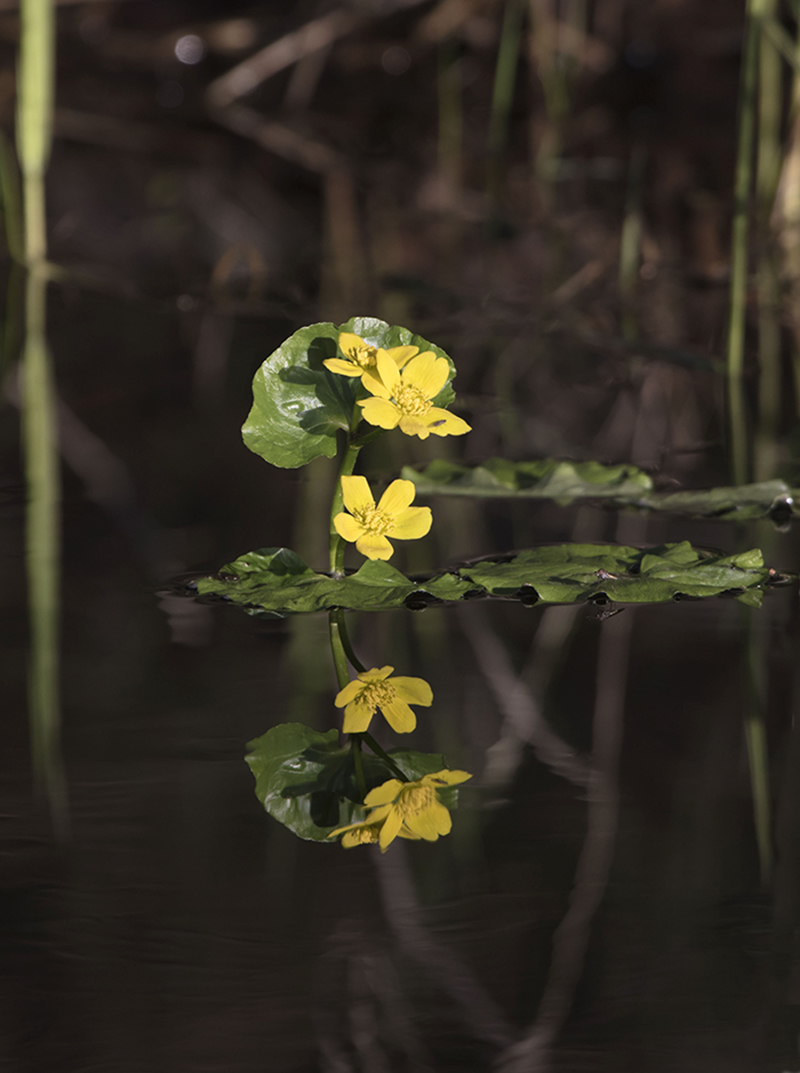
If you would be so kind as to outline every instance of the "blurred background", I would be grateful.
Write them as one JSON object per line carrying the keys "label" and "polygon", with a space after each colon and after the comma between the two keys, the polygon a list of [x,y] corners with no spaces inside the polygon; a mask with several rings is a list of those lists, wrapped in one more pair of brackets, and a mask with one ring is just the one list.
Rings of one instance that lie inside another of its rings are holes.
{"label": "blurred background", "polygon": [[[727,411],[732,223],[736,212],[737,112],[746,18],[742,0],[100,0],[58,3],[55,135],[47,180],[48,316],[61,456],[60,718],[44,793],[33,790],[27,672],[31,640],[24,565],[26,481],[20,442],[18,364],[25,331],[13,135],[20,16],[16,0],[0,0],[0,112],[5,248],[0,255],[2,323],[0,671],[5,694],[0,732],[0,1069],[16,1070],[324,1071],[787,1071],[800,1069],[799,878],[797,586],[770,593],[759,612],[722,600],[605,612],[502,604],[351,617],[361,660],[428,678],[437,699],[416,743],[475,773],[449,840],[377,853],[301,843],[262,812],[243,758],[247,741],[283,721],[336,725],[325,618],[267,622],[177,596],[173,582],[212,571],[254,547],[287,545],[324,570],[333,464],[321,459],[302,472],[271,469],[240,442],[254,371],[298,326],[374,314],[445,347],[458,366],[456,410],[474,426],[468,438],[421,442],[388,435],[362,454],[364,471],[378,483],[437,455],[475,463],[494,456],[635,462],[665,490],[797,477],[796,240],[795,7],[762,5],[757,179],[743,317],[746,466],[732,469]],[[436,500],[432,538],[398,551],[396,565],[417,572],[544,541],[609,540],[639,544],[686,539],[730,553],[759,545],[776,570],[799,569],[792,531],[536,502]]]}

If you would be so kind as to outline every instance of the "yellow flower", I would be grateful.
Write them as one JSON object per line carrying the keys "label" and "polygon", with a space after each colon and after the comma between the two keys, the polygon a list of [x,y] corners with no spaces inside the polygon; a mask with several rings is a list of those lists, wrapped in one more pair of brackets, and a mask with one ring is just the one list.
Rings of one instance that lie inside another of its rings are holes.
{"label": "yellow flower", "polygon": [[343,733],[365,733],[375,713],[379,708],[394,732],[405,733],[413,731],[416,726],[416,717],[409,704],[431,706],[433,696],[430,684],[419,678],[398,676],[390,679],[394,668],[388,665],[381,668],[373,668],[358,674],[357,678],[348,683],[337,695],[334,702],[337,707],[345,707]]}
{"label": "yellow flower", "polygon": [[344,360],[340,358],[325,359],[323,365],[332,372],[349,377],[363,377],[366,372],[375,369],[378,353],[385,355],[395,363],[397,368],[402,368],[420,349],[415,346],[401,346],[384,349],[375,347],[353,333],[340,333],[338,340],[339,348],[345,356]]}
{"label": "yellow flower", "polygon": [[388,538],[407,540],[420,538],[428,533],[432,524],[431,508],[410,506],[415,494],[414,482],[399,479],[392,482],[376,505],[367,481],[363,476],[342,476],[341,481],[344,507],[351,513],[341,512],[334,517],[333,524],[338,534],[346,541],[356,543],[357,550],[368,559],[389,560],[394,550]]}
{"label": "yellow flower", "polygon": [[452,826],[451,814],[438,798],[438,790],[463,782],[472,777],[468,772],[444,769],[433,774],[423,776],[420,780],[403,783],[396,779],[391,779],[368,793],[365,799],[365,806],[371,809],[365,823],[371,827],[379,825],[378,840],[382,853],[386,850],[391,842],[406,829],[419,838],[434,842],[442,835],[448,834]]}
{"label": "yellow flower", "polygon": [[361,380],[373,397],[357,402],[363,409],[363,416],[369,423],[385,429],[391,429],[399,426],[402,432],[425,439],[431,434],[440,436],[465,434],[472,428],[462,419],[442,408],[433,406],[432,401],[445,385],[449,374],[449,364],[445,358],[436,356],[432,351],[427,351],[412,358],[402,370],[380,350],[376,356],[376,368],[367,370]]}
{"label": "yellow flower", "polygon": [[[343,835],[341,842],[343,848],[352,848],[358,845],[378,843],[383,822],[374,823],[367,821],[336,829],[329,834],[329,839]],[[418,840],[419,836],[410,831],[407,827],[402,827],[399,832],[399,836],[407,839]]]}

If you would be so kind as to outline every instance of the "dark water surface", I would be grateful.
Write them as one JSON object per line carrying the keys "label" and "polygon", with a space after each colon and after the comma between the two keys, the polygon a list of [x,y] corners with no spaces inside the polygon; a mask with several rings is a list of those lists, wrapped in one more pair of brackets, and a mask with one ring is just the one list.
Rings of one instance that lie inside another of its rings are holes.
{"label": "dark water surface", "polygon": [[[12,542],[4,591],[4,680],[13,697],[2,726],[2,1067],[11,1070],[116,1070],[338,1071],[544,1069],[571,1070],[792,1070],[799,1069],[800,981],[796,954],[800,743],[792,726],[796,590],[778,590],[755,612],[727,599],[638,608],[604,619],[600,608],[527,609],[517,604],[485,604],[353,618],[353,640],[367,665],[391,661],[430,680],[437,703],[421,716],[416,747],[445,752],[449,765],[473,771],[450,837],[433,845],[395,843],[387,854],[300,842],[262,812],[243,758],[246,742],[280,721],[300,719],[326,730],[336,719],[324,617],[265,624],[232,609],[185,602],[148,583],[128,541],[98,508],[73,490],[67,498],[63,697],[68,837],[54,841],[46,806],[31,795],[25,707],[24,591]],[[743,726],[748,628],[769,652],[768,727],[777,868],[766,886],[761,882]],[[734,539],[730,528],[680,524],[696,543]],[[514,1065],[508,1048],[536,1023],[540,1043]],[[560,742],[536,737],[536,703],[548,678],[543,711]],[[553,516],[534,506],[522,520],[524,532],[547,531]],[[770,538],[776,559],[791,557],[793,535]],[[614,516],[593,512],[591,524],[614,528]],[[19,510],[10,507],[8,532],[18,528]],[[526,725],[539,747],[520,744]],[[206,540],[225,541],[209,524]],[[592,754],[601,777],[588,773]]]}

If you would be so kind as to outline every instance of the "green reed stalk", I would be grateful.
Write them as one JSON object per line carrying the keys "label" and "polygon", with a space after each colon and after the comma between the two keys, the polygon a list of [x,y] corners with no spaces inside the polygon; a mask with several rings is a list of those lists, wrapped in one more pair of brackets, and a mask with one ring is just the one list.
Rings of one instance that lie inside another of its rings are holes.
{"label": "green reed stalk", "polygon": [[58,688],[59,652],[60,518],[60,491],[57,426],[53,373],[46,337],[47,248],[46,243],[45,175],[51,147],[55,49],[53,0],[20,0],[21,27],[18,77],[16,139],[23,184],[24,234],[24,259],[27,270],[25,303],[26,333],[23,352],[22,405],[23,445],[28,493],[26,545],[31,642],[29,681],[33,764],[36,781],[48,796],[55,825],[63,831],[64,809],[64,786],[59,747],[60,718]]}
{"label": "green reed stalk", "polygon": [[506,0],[503,22],[496,66],[488,138],[489,165],[488,178],[488,188],[491,196],[496,197],[499,184],[502,158],[507,145],[510,114],[518,65],[523,15],[524,10],[522,0]]}
{"label": "green reed stalk", "polygon": [[731,247],[731,274],[727,350],[728,412],[733,479],[736,484],[746,483],[748,476],[748,456],[746,414],[743,379],[748,266],[749,206],[753,175],[753,157],[758,81],[760,22],[771,0],[748,0],[746,16],[745,40],[740,79],[738,146],[734,184],[734,208]]}
{"label": "green reed stalk", "polygon": [[636,291],[638,286],[642,229],[643,225],[642,210],[642,197],[646,150],[642,143],[634,146],[630,158],[625,212],[620,241],[619,284],[621,311],[621,331],[624,338],[631,341],[636,339],[638,332],[635,304]]}
{"label": "green reed stalk", "polygon": [[772,828],[769,767],[764,711],[766,702],[769,620],[765,623],[757,623],[750,615],[747,632],[748,654],[748,710],[745,715],[744,727],[748,758],[753,807],[753,815],[762,886],[768,886],[772,878],[773,860],[771,834]]}
{"label": "green reed stalk", "polygon": [[457,45],[451,38],[441,43],[439,50],[438,83],[438,106],[439,114],[438,137],[438,161],[440,174],[453,191],[461,187],[462,175],[463,131],[463,109],[461,83],[461,66]]}
{"label": "green reed stalk", "polygon": [[[777,460],[777,441],[781,395],[781,368],[780,281],[770,222],[781,170],[782,72],[781,56],[768,34],[761,32],[759,48],[759,107],[756,194],[759,241],[759,261],[757,275],[758,303],[759,400],[758,423],[755,441],[755,478],[758,482],[773,477]],[[774,19],[777,5],[775,0],[764,0],[765,18]]]}

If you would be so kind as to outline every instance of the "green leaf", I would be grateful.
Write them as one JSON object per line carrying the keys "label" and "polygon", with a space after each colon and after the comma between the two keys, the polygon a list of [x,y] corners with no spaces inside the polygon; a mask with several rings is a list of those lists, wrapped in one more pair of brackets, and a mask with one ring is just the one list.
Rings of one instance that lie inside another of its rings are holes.
{"label": "green leaf", "polygon": [[420,495],[452,495],[484,498],[495,497],[545,498],[565,504],[584,499],[612,501],[616,505],[628,505],[655,511],[734,521],[771,517],[779,524],[800,513],[800,492],[779,479],[748,485],[666,493],[655,493],[650,475],[631,465],[608,466],[597,462],[568,462],[550,459],[514,463],[503,459],[492,459],[479,466],[471,467],[439,459],[420,471],[408,466],[404,467],[401,476],[414,482]]}
{"label": "green leaf", "polygon": [[[365,815],[356,781],[351,749],[340,745],[338,732],[334,729],[321,734],[304,724],[280,724],[248,744],[246,760],[256,779],[256,795],[270,815],[305,840],[324,841],[335,828],[359,822]],[[443,756],[400,749],[389,754],[411,781],[446,767]],[[367,791],[395,777],[385,761],[369,752],[362,750],[362,765]]]}
{"label": "green leaf", "polygon": [[337,450],[336,435],[339,430],[350,430],[360,421],[360,413],[354,403],[367,395],[357,378],[350,378],[329,372],[322,362],[339,354],[337,340],[341,332],[354,332],[374,346],[416,345],[422,350],[431,350],[448,360],[450,371],[448,382],[434,401],[438,406],[447,406],[455,396],[449,381],[455,376],[455,368],[445,351],[406,329],[372,318],[355,317],[339,327],[327,322],[300,328],[264,361],[253,379],[253,405],[241,432],[248,448],[273,465],[291,469],[301,466],[320,456],[333,457]]}
{"label": "green leaf", "polygon": [[[224,567],[218,576],[200,578],[191,586],[196,594],[220,597],[253,611],[284,615],[338,608],[373,611],[402,607],[424,608],[432,599],[451,602],[477,596],[512,597],[531,603],[572,603],[605,598],[624,603],[662,603],[684,596],[701,597],[743,593],[784,579],[770,574],[758,548],[729,557],[695,548],[687,542],[642,549],[608,544],[566,544],[531,548],[510,556],[468,564],[426,579],[410,579],[388,563],[368,560],[353,574],[339,580],[313,571],[288,549],[267,549],[249,554]],[[754,605],[755,596],[746,601]]]}

